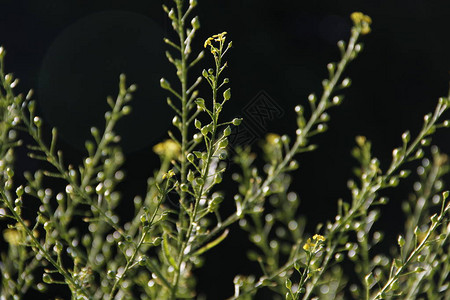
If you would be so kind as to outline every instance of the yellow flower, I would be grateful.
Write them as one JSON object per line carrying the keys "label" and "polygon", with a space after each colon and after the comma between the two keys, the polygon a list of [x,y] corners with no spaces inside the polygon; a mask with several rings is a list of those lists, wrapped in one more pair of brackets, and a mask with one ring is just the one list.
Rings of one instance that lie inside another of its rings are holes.
{"label": "yellow flower", "polygon": [[169,178],[173,178],[171,177],[175,176],[175,172],[171,169],[166,173],[164,174],[162,178],[164,179]]}
{"label": "yellow flower", "polygon": [[325,237],[321,235],[316,234],[313,236],[313,240],[321,242],[324,242],[326,238]]}
{"label": "yellow flower", "polygon": [[211,48],[211,53],[213,53],[213,54],[219,50],[213,46],[212,41],[221,42],[225,41],[227,32],[222,32],[224,33],[217,34],[210,37],[206,40],[204,44],[204,48],[207,48],[209,45]]}
{"label": "yellow flower", "polygon": [[213,47],[211,49],[211,53],[214,54],[218,52],[219,50]]}
{"label": "yellow flower", "polygon": [[311,238],[308,238],[307,242],[304,244],[303,249],[306,251],[311,251],[311,249],[315,247],[316,244],[311,241]]}
{"label": "yellow flower", "polygon": [[370,33],[371,29],[369,26],[363,26],[361,32],[363,35]]}
{"label": "yellow flower", "polygon": [[370,25],[372,22],[371,16],[365,15],[361,12],[354,12],[351,14],[351,18],[355,26],[361,29],[361,34],[365,35],[366,34],[370,33],[371,30]]}
{"label": "yellow flower", "polygon": [[3,233],[4,238],[9,244],[14,245],[20,245],[22,239],[21,234],[17,229],[13,228],[8,228],[10,229],[6,229]]}
{"label": "yellow flower", "polygon": [[267,144],[272,145],[276,145],[280,138],[281,137],[277,134],[273,133],[270,133],[266,135],[266,140]]}
{"label": "yellow flower", "polygon": [[303,249],[308,252],[313,251],[315,252],[321,249],[322,247],[322,245],[320,243],[325,241],[326,239],[325,237],[321,235],[315,234],[312,239],[311,241],[311,238],[308,238],[307,242],[304,244]]}
{"label": "yellow flower", "polygon": [[211,43],[214,39],[211,37],[207,39],[204,44],[204,48],[208,47],[206,46],[211,46]]}
{"label": "yellow flower", "polygon": [[180,156],[181,152],[181,148],[179,144],[170,139],[168,139],[158,144],[153,147],[153,151],[160,156],[170,159],[177,158]]}
{"label": "yellow flower", "polygon": [[220,41],[224,41],[226,38],[226,36],[227,32],[222,32],[224,33],[217,34],[212,36],[213,39],[214,37],[214,40],[220,42]]}
{"label": "yellow flower", "polygon": [[366,137],[362,136],[357,136],[356,138],[356,142],[360,148],[361,147],[365,145],[364,144],[366,143]]}

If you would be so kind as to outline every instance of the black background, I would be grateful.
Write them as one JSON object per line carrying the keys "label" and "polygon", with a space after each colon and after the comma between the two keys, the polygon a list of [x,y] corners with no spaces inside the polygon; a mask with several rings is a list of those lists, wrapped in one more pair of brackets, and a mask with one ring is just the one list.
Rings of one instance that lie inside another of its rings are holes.
{"label": "black background", "polygon": [[[344,92],[346,97],[341,107],[331,110],[330,130],[313,141],[321,146],[318,150],[299,158],[300,168],[295,174],[293,188],[300,194],[302,214],[309,220],[308,230],[312,231],[315,224],[334,217],[338,197],[350,198],[345,184],[352,176],[351,169],[357,163],[349,156],[356,135],[366,135],[373,143],[374,154],[381,159],[384,169],[389,165],[392,148],[399,146],[401,133],[409,128],[413,134],[419,131],[424,113],[432,111],[439,96],[447,96],[450,65],[450,46],[448,18],[450,14],[448,1],[405,0],[387,1],[324,1],[202,0],[194,13],[200,16],[202,28],[195,41],[195,51],[201,50],[204,40],[209,36],[226,30],[234,48],[228,57],[229,69],[226,75],[231,78],[232,98],[224,114],[229,119],[242,113],[242,108],[263,90],[284,110],[284,114],[267,125],[267,132],[294,134],[295,124],[294,105],[306,103],[307,94],[321,91],[321,81],[327,76],[326,63],[338,60],[337,40],[348,38],[351,25],[350,12],[361,11],[373,18],[372,33],[363,37],[364,51],[345,73],[353,80],[352,86]],[[60,144],[65,151],[68,162],[77,163],[83,156],[82,147],[92,125],[101,127],[106,106],[105,97],[116,93],[119,73],[126,73],[130,83],[137,83],[138,89],[133,106],[135,111],[120,127],[127,159],[126,169],[128,180],[123,186],[125,214],[132,211],[131,196],[144,192],[146,180],[159,161],[150,147],[165,138],[171,116],[165,101],[166,93],[159,89],[159,77],[166,76],[175,85],[173,67],[164,60],[162,36],[173,36],[170,25],[161,9],[161,1],[120,1],[0,0],[0,42],[7,50],[7,70],[22,80],[18,91],[25,92],[30,88],[35,89],[40,112],[47,124],[60,128],[63,140]],[[248,245],[238,227],[233,227],[231,237],[225,241],[222,250],[216,249],[208,253],[205,267],[197,272],[199,279],[198,289],[210,299],[222,299],[232,294],[232,279],[237,273],[250,273],[257,266],[245,262],[245,250]],[[401,227],[400,208],[401,201],[407,198],[412,179],[402,183],[397,192],[387,191],[392,200],[380,222],[380,228],[389,229],[385,244],[393,243]],[[450,152],[449,131],[437,133],[436,142],[444,152]],[[22,156],[18,163],[19,170],[33,169],[38,166]],[[226,188],[230,200],[237,187],[230,183]],[[213,60],[209,57],[201,62],[201,67],[208,68]],[[207,97],[207,89],[202,89],[203,97]],[[192,79],[201,74],[198,68]]]}

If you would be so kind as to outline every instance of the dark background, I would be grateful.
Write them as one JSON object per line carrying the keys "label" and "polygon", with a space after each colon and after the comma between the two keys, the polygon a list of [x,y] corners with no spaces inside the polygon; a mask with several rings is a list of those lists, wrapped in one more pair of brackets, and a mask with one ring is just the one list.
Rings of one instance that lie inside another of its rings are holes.
{"label": "dark background", "polygon": [[[266,132],[294,134],[295,126],[294,106],[299,103],[306,104],[307,95],[312,92],[320,93],[322,80],[327,76],[326,63],[339,60],[336,41],[348,38],[351,25],[350,12],[361,11],[373,18],[372,33],[363,37],[364,51],[346,72],[353,82],[341,107],[332,110],[328,132],[313,141],[321,146],[318,150],[299,158],[301,169],[296,172],[293,186],[301,198],[301,213],[308,218],[310,233],[316,224],[334,217],[337,198],[350,198],[345,184],[352,176],[351,169],[357,163],[349,156],[356,135],[366,135],[373,143],[374,154],[381,159],[384,169],[389,165],[392,148],[399,146],[401,133],[409,128],[414,135],[420,128],[424,114],[433,110],[438,98],[447,95],[450,66],[450,46],[448,18],[450,14],[449,1],[404,0],[388,1],[325,1],[201,0],[195,14],[199,14],[202,28],[194,43],[199,51],[208,36],[227,30],[234,47],[228,57],[229,67],[226,76],[231,77],[232,99],[223,115],[229,119],[242,114],[243,109],[262,90],[284,111],[255,135],[262,138]],[[146,179],[159,162],[151,147],[166,137],[172,114],[166,107],[165,94],[159,87],[159,77],[174,78],[173,67],[164,59],[162,36],[174,36],[161,8],[162,1],[116,1],[0,0],[0,42],[7,50],[7,70],[22,80],[18,90],[25,93],[30,88],[35,89],[40,112],[47,124],[59,128],[62,136],[61,147],[65,150],[68,162],[77,162],[85,155],[82,148],[91,126],[103,126],[103,115],[107,108],[105,96],[117,94],[118,74],[126,73],[130,83],[137,83],[138,91],[133,102],[134,113],[119,128],[127,158],[126,170],[129,181],[122,186],[125,196],[144,193]],[[223,250],[213,250],[208,254],[205,267],[197,272],[199,277],[199,290],[212,299],[221,299],[232,294],[232,279],[237,273],[250,273],[256,266],[245,262],[245,249],[248,245],[237,227],[233,227],[231,237],[224,243]],[[385,244],[393,243],[402,226],[399,222],[400,202],[406,198],[411,187],[412,179],[402,183],[397,192],[387,191],[392,200],[380,222],[380,228],[389,229]],[[449,131],[437,133],[435,141],[444,152],[450,152]],[[19,170],[34,169],[37,165],[24,158],[18,164]],[[200,64],[206,69],[212,64],[209,57]],[[236,187],[230,184],[227,189],[231,198]]]}

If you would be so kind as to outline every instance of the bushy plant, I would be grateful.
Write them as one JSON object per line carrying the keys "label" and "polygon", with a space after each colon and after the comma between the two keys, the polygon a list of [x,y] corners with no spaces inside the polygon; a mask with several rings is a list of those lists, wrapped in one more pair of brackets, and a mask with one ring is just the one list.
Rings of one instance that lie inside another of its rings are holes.
{"label": "bushy plant", "polygon": [[[69,289],[73,299],[170,299],[198,297],[194,270],[203,264],[205,252],[220,245],[227,238],[231,224],[238,223],[254,245],[247,255],[261,266],[261,275],[239,275],[235,277],[233,299],[254,299],[262,289],[270,291],[274,299],[340,299],[352,297],[356,299],[450,299],[449,216],[450,206],[442,178],[449,170],[448,157],[431,146],[431,158],[424,157],[436,129],[449,126],[449,121],[440,120],[450,104],[450,97],[440,98],[434,112],[425,115],[422,129],[416,136],[406,131],[401,137],[402,145],[392,151],[392,161],[385,171],[380,166],[380,161],[371,155],[371,142],[359,135],[352,154],[359,162],[354,179],[348,183],[352,199],[339,200],[336,218],[318,226],[315,232],[305,232],[304,220],[298,213],[298,195],[290,190],[291,171],[298,168],[297,160],[302,153],[315,150],[310,138],[326,131],[330,108],[341,105],[343,97],[339,92],[351,85],[351,79],[343,77],[345,69],[361,52],[360,36],[370,33],[371,18],[359,12],[351,14],[353,25],[349,42],[338,42],[340,61],[326,65],[330,76],[323,81],[322,95],[311,94],[308,98],[308,110],[301,105],[294,107],[297,118],[295,136],[268,134],[263,144],[263,157],[256,157],[249,147],[230,150],[229,138],[242,119],[222,120],[221,113],[227,102],[232,100],[229,79],[223,76],[227,67],[226,54],[233,48],[225,32],[214,35],[204,42],[205,51],[213,60],[194,81],[191,74],[193,66],[203,62],[204,52],[193,53],[192,43],[200,26],[198,17],[191,17],[197,1],[174,0],[171,6],[163,6],[178,37],[177,41],[164,39],[168,46],[167,59],[175,67],[178,83],[162,78],[159,85],[168,92],[167,104],[174,110],[173,130],[168,132],[168,138],[152,148],[160,157],[161,165],[147,181],[147,193],[134,197],[135,218],[123,219],[117,208],[122,199],[116,188],[126,177],[121,169],[124,159],[115,130],[116,123],[131,113],[130,101],[137,86],[127,84],[124,74],[120,76],[118,96],[107,99],[110,109],[105,115],[105,130],[91,128],[92,141],[86,141],[86,156],[81,165],[67,163],[58,147],[56,128],[47,129],[37,114],[32,92],[25,96],[14,92],[19,80],[4,70],[5,49],[0,48],[0,175],[1,219],[9,227],[2,232],[7,245],[1,257],[1,299],[22,299],[32,288],[43,293],[58,283]],[[393,187],[410,174],[408,162],[422,160],[413,194],[403,206],[406,216],[405,229],[391,255],[375,252],[383,234],[372,229],[388,200],[380,195],[381,190]],[[47,169],[24,174],[26,182],[20,185],[15,167],[15,150],[26,147],[31,158],[45,162]],[[228,176],[226,161],[232,161],[243,171],[232,175],[238,186],[238,194],[232,195],[220,189],[223,177]],[[225,216],[220,207],[224,201],[235,203],[235,212]],[[356,280],[349,285],[347,281],[348,262],[352,262]],[[211,90],[209,95],[199,95],[197,87],[205,83]],[[28,208],[36,201],[40,204],[36,211]],[[49,185],[48,177],[59,184]],[[262,159],[264,168],[257,167]]]}

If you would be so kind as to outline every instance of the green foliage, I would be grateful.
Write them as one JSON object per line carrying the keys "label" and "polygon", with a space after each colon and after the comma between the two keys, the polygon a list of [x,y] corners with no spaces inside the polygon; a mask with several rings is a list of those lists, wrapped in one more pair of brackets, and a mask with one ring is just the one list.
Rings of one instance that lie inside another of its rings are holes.
{"label": "green foliage", "polygon": [[[358,136],[353,154],[360,164],[355,170],[356,180],[347,183],[352,195],[349,201],[339,200],[337,216],[311,233],[305,232],[305,220],[297,212],[299,204],[298,196],[290,190],[291,171],[298,168],[297,158],[301,153],[316,150],[316,145],[310,143],[311,138],[326,131],[330,108],[341,105],[344,96],[337,93],[351,85],[351,79],[342,77],[344,70],[361,52],[360,36],[370,32],[371,18],[360,13],[351,14],[354,24],[349,42],[339,41],[340,61],[326,65],[330,76],[324,80],[322,95],[311,94],[308,98],[310,114],[300,105],[296,106],[297,126],[294,136],[269,134],[263,144],[265,168],[259,169],[251,149],[237,149],[233,160],[243,171],[232,176],[238,185],[238,193],[234,197],[220,190],[222,178],[228,176],[225,160],[229,154],[229,137],[234,126],[239,126],[241,119],[222,120],[221,113],[227,101],[233,101],[228,78],[222,78],[227,65],[225,58],[232,45],[225,32],[207,39],[204,46],[213,58],[213,66],[205,68],[197,80],[192,80],[190,70],[204,57],[204,52],[193,55],[192,44],[200,25],[199,18],[191,16],[198,1],[175,0],[173,7],[163,6],[179,41],[164,40],[172,50],[166,52],[167,59],[176,68],[177,84],[162,78],[159,85],[168,92],[167,104],[174,110],[173,131],[168,132],[169,138],[152,148],[160,157],[161,165],[148,180],[146,195],[134,198],[135,216],[129,220],[119,218],[117,206],[123,200],[116,187],[125,178],[121,167],[125,159],[118,144],[120,138],[115,132],[116,123],[131,112],[129,104],[136,86],[127,84],[124,74],[120,76],[118,96],[106,99],[111,109],[105,115],[105,130],[91,128],[92,141],[86,141],[86,157],[80,165],[67,164],[58,148],[56,128],[51,129],[51,139],[47,142],[43,120],[38,116],[31,92],[25,97],[14,93],[18,80],[4,71],[4,49],[0,47],[0,213],[8,228],[2,233],[9,246],[1,256],[2,299],[21,299],[33,288],[44,293],[55,284],[66,285],[74,299],[163,299],[196,298],[196,282],[192,271],[202,266],[204,253],[220,245],[227,238],[231,224],[238,223],[254,245],[247,256],[261,266],[262,277],[237,275],[234,280],[235,292],[230,299],[253,299],[261,288],[272,290],[275,299],[341,299],[350,293],[357,299],[419,298],[436,299],[449,298],[450,247],[449,206],[442,178],[449,171],[448,158],[433,147],[431,159],[422,158],[435,130],[450,124],[440,118],[450,105],[450,98],[440,98],[434,113],[425,115],[422,129],[415,138],[407,131],[402,136],[402,146],[393,150],[391,162],[387,170],[382,170],[378,159],[372,156],[370,141]],[[387,201],[379,192],[393,187],[410,174],[407,163],[420,159],[423,164],[417,169],[420,180],[414,186],[414,192],[403,206],[407,218],[404,231],[390,256],[374,253],[383,235],[373,229]],[[15,185],[14,150],[24,143],[17,137],[18,130],[32,138],[32,144],[27,145],[29,157],[45,162],[47,169],[24,174],[27,182],[20,186]],[[345,288],[347,279],[342,262],[352,261],[359,281]],[[226,199],[235,203],[235,212],[224,217],[220,204]],[[66,189],[54,190],[46,185],[48,176],[63,183]],[[198,86],[206,80],[211,94],[199,98]],[[38,201],[38,211],[27,211],[27,201]],[[179,207],[172,207],[175,198]]]}

